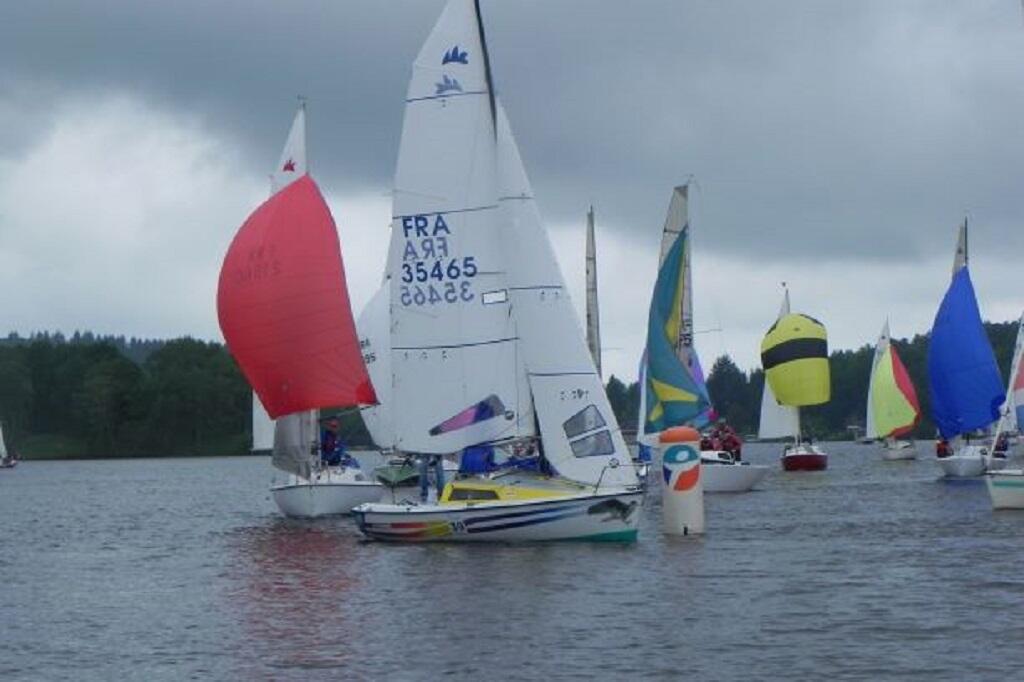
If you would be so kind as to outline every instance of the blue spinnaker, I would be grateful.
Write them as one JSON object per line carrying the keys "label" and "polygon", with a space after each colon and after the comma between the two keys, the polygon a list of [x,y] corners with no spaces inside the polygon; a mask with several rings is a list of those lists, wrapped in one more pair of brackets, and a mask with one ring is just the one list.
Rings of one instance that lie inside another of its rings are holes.
{"label": "blue spinnaker", "polygon": [[928,365],[932,416],[943,437],[948,439],[987,426],[998,419],[1001,406],[1005,398],[1005,391],[992,349],[983,326],[968,268],[964,267],[956,273],[937,313],[932,329],[928,355]]}

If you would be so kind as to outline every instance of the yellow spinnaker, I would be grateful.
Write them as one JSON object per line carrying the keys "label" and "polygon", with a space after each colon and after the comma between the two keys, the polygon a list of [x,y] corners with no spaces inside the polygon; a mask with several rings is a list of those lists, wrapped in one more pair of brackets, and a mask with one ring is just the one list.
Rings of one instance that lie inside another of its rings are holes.
{"label": "yellow spinnaker", "polygon": [[820,322],[803,314],[789,314],[780,318],[764,337],[761,346],[761,357],[767,380],[777,401],[782,405],[802,406],[826,403],[830,398],[830,378],[826,330]]}

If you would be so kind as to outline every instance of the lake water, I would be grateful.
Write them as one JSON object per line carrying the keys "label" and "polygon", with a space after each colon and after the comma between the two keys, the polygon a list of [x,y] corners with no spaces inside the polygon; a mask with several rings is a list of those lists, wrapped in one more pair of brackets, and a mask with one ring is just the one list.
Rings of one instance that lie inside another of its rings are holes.
{"label": "lake water", "polygon": [[754,494],[707,496],[707,536],[666,540],[660,533],[658,499],[649,499],[636,545],[391,545],[362,541],[350,518],[298,523],[280,518],[267,489],[272,476],[267,458],[27,462],[0,474],[0,679],[438,679],[662,678],[719,679],[813,678],[1024,679],[1024,513],[991,511],[983,482],[941,482],[924,442],[918,462],[882,463],[873,447],[831,443],[831,468],[824,473],[784,474],[777,467],[778,446],[751,444],[746,459],[774,465],[771,474]]}

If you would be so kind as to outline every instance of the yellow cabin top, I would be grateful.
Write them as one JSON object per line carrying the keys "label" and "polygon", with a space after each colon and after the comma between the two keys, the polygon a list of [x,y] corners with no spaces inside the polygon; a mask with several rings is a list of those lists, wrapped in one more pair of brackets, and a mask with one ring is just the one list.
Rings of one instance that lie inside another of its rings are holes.
{"label": "yellow cabin top", "polygon": [[536,500],[567,497],[578,494],[585,489],[581,486],[577,489],[563,481],[552,481],[552,485],[546,485],[547,479],[536,479],[526,482],[515,480],[507,482],[491,479],[468,478],[455,480],[446,484],[440,500],[441,504],[457,503],[472,504],[480,503]]}

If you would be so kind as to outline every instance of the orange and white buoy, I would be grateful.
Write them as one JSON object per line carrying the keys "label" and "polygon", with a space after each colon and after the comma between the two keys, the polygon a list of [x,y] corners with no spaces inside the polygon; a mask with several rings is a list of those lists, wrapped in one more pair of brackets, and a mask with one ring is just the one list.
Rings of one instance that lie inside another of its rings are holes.
{"label": "orange and white buoy", "polygon": [[666,534],[677,535],[704,534],[704,514],[703,485],[701,478],[700,453],[700,433],[691,427],[680,426],[667,429],[660,434],[659,439],[662,456],[663,487],[662,498],[663,530]]}

